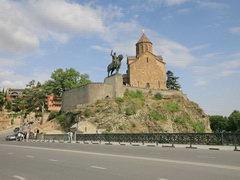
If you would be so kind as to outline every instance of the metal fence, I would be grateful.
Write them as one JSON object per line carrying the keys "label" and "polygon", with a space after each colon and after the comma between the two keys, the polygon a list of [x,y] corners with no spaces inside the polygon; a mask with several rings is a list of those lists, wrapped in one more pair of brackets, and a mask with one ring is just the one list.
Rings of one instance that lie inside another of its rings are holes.
{"label": "metal fence", "polygon": [[67,141],[68,139],[68,134],[44,134],[43,137],[44,140],[58,140],[61,141],[59,140]]}
{"label": "metal fence", "polygon": [[[76,137],[76,141],[98,141],[113,142],[117,142],[122,143],[120,142],[139,143],[154,143],[165,144],[163,143],[170,144],[185,144],[218,145],[240,145],[240,133],[147,133],[125,134],[112,134],[108,133],[110,134],[77,134]],[[68,134],[45,134],[44,137],[45,140],[65,140],[65,142],[68,138]]]}

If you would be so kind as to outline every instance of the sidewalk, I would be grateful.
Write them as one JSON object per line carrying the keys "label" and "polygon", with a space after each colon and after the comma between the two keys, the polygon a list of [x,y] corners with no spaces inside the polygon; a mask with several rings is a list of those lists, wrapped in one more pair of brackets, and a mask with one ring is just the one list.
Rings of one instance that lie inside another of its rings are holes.
{"label": "sidewalk", "polygon": [[[72,141],[71,143],[75,144],[76,143],[81,144],[85,144],[102,145],[106,145],[131,146],[153,147],[160,148],[180,148],[195,149],[214,150],[229,151],[233,151],[235,150],[235,146],[231,145],[227,146],[228,145],[196,145],[192,144],[191,148],[189,144],[177,144],[171,145],[173,144],[165,144],[147,143],[138,143],[120,142],[121,143],[117,142],[92,141]],[[70,143],[67,141],[59,140],[61,141],[55,140],[29,140],[29,142],[36,142],[55,143]],[[237,150],[240,151],[240,146],[239,147],[238,145]]]}

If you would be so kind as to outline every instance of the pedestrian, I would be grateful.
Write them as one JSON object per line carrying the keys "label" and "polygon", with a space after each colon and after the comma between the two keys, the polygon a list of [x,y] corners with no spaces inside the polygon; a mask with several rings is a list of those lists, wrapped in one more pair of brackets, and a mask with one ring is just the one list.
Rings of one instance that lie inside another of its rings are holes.
{"label": "pedestrian", "polygon": [[68,142],[71,143],[72,142],[73,134],[70,130],[68,133]]}

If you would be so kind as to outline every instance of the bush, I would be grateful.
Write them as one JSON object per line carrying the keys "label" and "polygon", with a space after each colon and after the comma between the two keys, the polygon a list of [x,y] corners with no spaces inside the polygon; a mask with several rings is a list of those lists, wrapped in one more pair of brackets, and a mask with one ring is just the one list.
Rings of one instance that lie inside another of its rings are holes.
{"label": "bush", "polygon": [[159,100],[163,99],[162,98],[162,95],[160,93],[156,93],[154,96],[154,99]]}
{"label": "bush", "polygon": [[63,112],[57,116],[55,117],[58,119],[59,123],[63,129],[63,130],[68,131],[69,129],[76,121],[75,118],[76,120],[76,115],[70,112],[66,113],[63,113]]}
{"label": "bush", "polygon": [[55,118],[59,115],[59,112],[54,111],[50,112],[50,113],[48,117],[47,121],[49,121]]}
{"label": "bush", "polygon": [[93,112],[89,109],[85,109],[83,113],[83,115],[87,118],[93,115]]}
{"label": "bush", "polygon": [[199,133],[205,133],[205,128],[202,122],[192,122],[192,125],[194,130]]}
{"label": "bush", "polygon": [[136,113],[135,109],[131,107],[127,107],[125,110],[125,114],[128,116],[132,115]]}
{"label": "bush", "polygon": [[172,102],[170,102],[165,105],[165,109],[173,112],[176,112],[180,110],[180,108],[179,104]]}
{"label": "bush", "polygon": [[185,124],[186,122],[186,120],[181,117],[176,117],[174,120],[175,123],[180,124]]}
{"label": "bush", "polygon": [[124,97],[127,98],[131,99],[132,98],[144,99],[144,95],[143,95],[142,91],[136,90],[138,91],[131,91],[127,89],[126,90],[124,93]]}
{"label": "bush", "polygon": [[119,126],[118,129],[121,130],[126,130],[127,126],[126,128],[126,125],[123,124]]}
{"label": "bush", "polygon": [[151,111],[149,114],[152,119],[156,120],[160,120],[161,119],[161,115],[156,111]]}
{"label": "bush", "polygon": [[112,127],[107,127],[106,132],[111,132],[113,130]]}
{"label": "bush", "polygon": [[119,98],[119,97],[115,99],[116,104],[117,103],[121,103],[125,101],[124,100],[123,98]]}

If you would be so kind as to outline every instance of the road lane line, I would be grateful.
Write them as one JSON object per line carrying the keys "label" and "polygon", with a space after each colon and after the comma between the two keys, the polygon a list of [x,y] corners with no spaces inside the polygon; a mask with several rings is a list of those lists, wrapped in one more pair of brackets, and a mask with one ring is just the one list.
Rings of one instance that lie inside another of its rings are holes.
{"label": "road lane line", "polygon": [[48,159],[48,160],[53,162],[57,162],[59,160],[52,159]]}
{"label": "road lane line", "polygon": [[30,155],[26,155],[27,158],[34,158],[34,156]]}
{"label": "road lane line", "polygon": [[175,160],[167,159],[154,158],[135,156],[125,155],[111,154],[103,153],[91,152],[74,150],[62,149],[50,148],[40,147],[24,146],[16,145],[0,144],[0,146],[11,147],[16,147],[26,149],[30,149],[41,150],[50,151],[67,152],[72,153],[85,154],[92,155],[109,157],[122,158],[128,159],[141,160],[159,162],[163,162],[167,163],[180,164],[194,166],[209,167],[214,168],[218,168],[223,169],[240,171],[240,166],[224,165],[213,164],[207,163],[196,162],[188,161]]}
{"label": "road lane line", "polygon": [[97,169],[106,170],[106,168],[97,166],[90,166],[93,168]]}
{"label": "road lane line", "polygon": [[20,180],[26,180],[26,178],[16,175],[14,176],[13,177]]}
{"label": "road lane line", "polygon": [[167,180],[169,179],[162,178],[157,179],[160,180]]}
{"label": "road lane line", "polygon": [[215,159],[217,157],[207,156],[199,156],[199,158],[204,158],[211,159]]}

